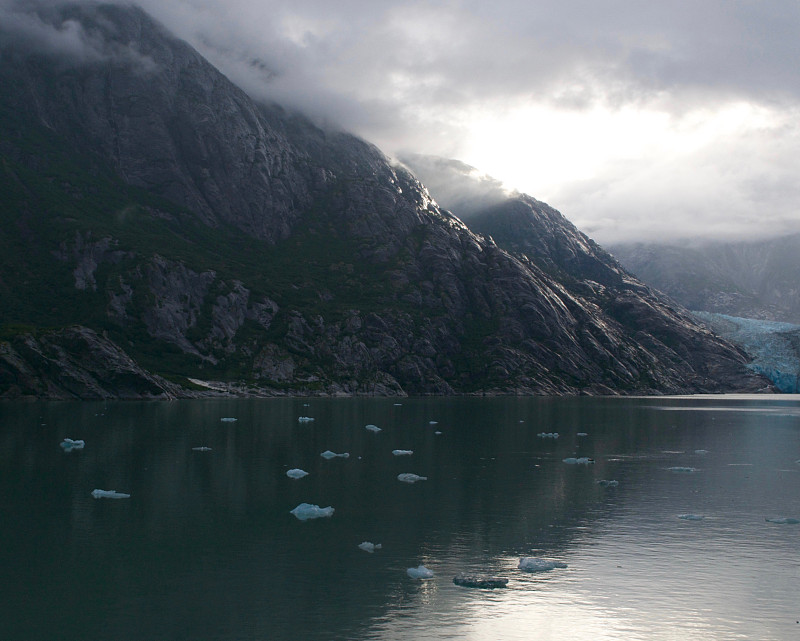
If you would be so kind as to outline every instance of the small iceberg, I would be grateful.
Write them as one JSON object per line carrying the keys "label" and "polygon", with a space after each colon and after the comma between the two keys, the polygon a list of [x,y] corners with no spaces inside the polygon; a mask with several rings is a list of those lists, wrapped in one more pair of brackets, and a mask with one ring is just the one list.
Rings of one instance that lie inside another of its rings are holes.
{"label": "small iceberg", "polygon": [[588,436],[588,433],[584,432],[579,432],[575,435],[579,437],[584,437]]}
{"label": "small iceberg", "polygon": [[408,576],[413,579],[426,579],[433,578],[434,574],[431,570],[427,568],[423,565],[420,565],[416,568],[408,568],[407,571]]}
{"label": "small iceberg", "polygon": [[293,479],[299,479],[304,477],[308,475],[308,472],[298,468],[294,468],[286,471],[286,476]]}
{"label": "small iceberg", "polygon": [[766,518],[764,521],[777,524],[800,524],[800,519],[785,517],[776,517],[772,518]]}
{"label": "small iceberg", "polygon": [[301,416],[296,420],[301,423],[311,422],[315,420],[314,418],[305,416]]}
{"label": "small iceberg", "polygon": [[669,467],[668,470],[675,473],[682,473],[689,474],[697,472],[697,468],[691,467],[675,466],[673,467]]}
{"label": "small iceberg", "polygon": [[117,499],[121,499],[130,498],[130,494],[122,493],[112,490],[108,490],[94,489],[91,493],[92,497],[96,499],[102,498]]}
{"label": "small iceberg", "polygon": [[537,437],[545,439],[545,438],[554,439],[558,439],[559,437],[559,433],[557,432],[542,432],[537,434]]}
{"label": "small iceberg", "polygon": [[616,480],[609,480],[603,479],[597,481],[597,484],[602,487],[617,487],[620,483]]}
{"label": "small iceberg", "polygon": [[222,423],[223,422],[235,422],[239,419],[232,417],[224,417],[220,419]]}
{"label": "small iceberg", "polygon": [[60,444],[60,445],[66,453],[76,449],[83,449],[85,446],[85,440],[74,440],[69,438],[65,438]]}
{"label": "small iceberg", "polygon": [[527,572],[538,572],[549,571],[558,568],[567,568],[567,564],[559,561],[550,560],[534,557],[524,557],[519,560],[518,569]]}
{"label": "small iceberg", "polygon": [[321,509],[318,505],[302,503],[289,512],[297,518],[297,519],[302,521],[319,518],[331,517],[335,511],[333,507],[329,506]]}
{"label": "small iceberg", "polygon": [[327,451],[322,452],[320,456],[326,459],[330,459],[338,457],[341,458],[349,458],[349,452],[339,453],[335,453],[330,450],[325,450]]}
{"label": "small iceberg", "polygon": [[694,450],[694,453],[698,455],[705,455],[709,453],[709,451],[704,449],[696,449],[698,450]]}
{"label": "small iceberg", "polygon": [[418,475],[413,473],[402,473],[397,476],[397,478],[399,481],[407,483],[412,484],[419,481],[423,481],[427,480],[427,477]]}
{"label": "small iceberg", "polygon": [[374,553],[374,551],[382,548],[382,544],[375,544],[371,542],[365,541],[361,543],[356,547],[362,550],[369,553]]}
{"label": "small iceberg", "polygon": [[438,421],[435,421],[431,420],[430,422],[429,420],[429,425],[434,425],[438,424]]}
{"label": "small iceberg", "polygon": [[705,517],[703,515],[693,514],[682,514],[678,515],[678,519],[693,521],[699,521],[704,519]]}
{"label": "small iceberg", "polygon": [[413,454],[413,450],[394,449],[396,450],[392,450],[392,454],[395,456],[409,456]]}
{"label": "small iceberg", "polygon": [[373,424],[369,424],[365,426],[365,429],[372,432],[377,433],[382,431],[382,429],[377,426]]}
{"label": "small iceberg", "polygon": [[499,577],[468,575],[460,573],[452,579],[454,584],[466,587],[488,589],[503,588],[507,587],[508,579]]}
{"label": "small iceberg", "polygon": [[442,433],[442,432],[438,430],[433,433],[436,435],[441,435]]}
{"label": "small iceberg", "polygon": [[208,451],[212,451],[212,448],[204,446],[200,446],[198,447],[193,447],[192,450],[195,451],[205,452]]}
{"label": "small iceberg", "polygon": [[577,465],[586,465],[595,463],[593,459],[586,457],[581,457],[577,458],[573,457],[570,457],[563,459],[563,462],[567,464]]}

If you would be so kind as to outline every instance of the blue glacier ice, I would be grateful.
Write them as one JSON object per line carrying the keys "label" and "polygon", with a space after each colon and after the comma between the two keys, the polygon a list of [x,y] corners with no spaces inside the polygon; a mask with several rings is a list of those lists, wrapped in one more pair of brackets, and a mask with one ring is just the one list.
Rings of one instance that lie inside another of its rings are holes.
{"label": "blue glacier ice", "polygon": [[782,322],[765,321],[706,312],[691,312],[717,333],[743,349],[754,359],[748,366],[753,370],[769,378],[776,387],[785,393],[800,393],[800,325]]}
{"label": "blue glacier ice", "polygon": [[299,520],[303,521],[311,519],[331,517],[335,511],[334,507],[329,506],[321,509],[318,505],[306,503],[302,503],[289,512],[292,514]]}
{"label": "blue glacier ice", "polygon": [[83,449],[85,446],[85,440],[74,440],[69,438],[65,438],[60,444],[60,445],[66,453],[76,449]]}
{"label": "blue glacier ice", "polygon": [[408,568],[407,571],[408,576],[415,579],[426,579],[433,578],[434,574],[431,570],[427,568],[423,565],[419,565],[418,567],[414,568]]}
{"label": "blue glacier ice", "polygon": [[112,490],[108,490],[94,489],[91,493],[92,497],[96,499],[101,498],[117,499],[121,499],[130,498],[130,494],[122,493]]}
{"label": "blue glacier ice", "polygon": [[535,557],[524,557],[519,560],[518,569],[527,572],[536,572],[549,571],[558,568],[567,568],[567,564],[559,561],[551,560]]}

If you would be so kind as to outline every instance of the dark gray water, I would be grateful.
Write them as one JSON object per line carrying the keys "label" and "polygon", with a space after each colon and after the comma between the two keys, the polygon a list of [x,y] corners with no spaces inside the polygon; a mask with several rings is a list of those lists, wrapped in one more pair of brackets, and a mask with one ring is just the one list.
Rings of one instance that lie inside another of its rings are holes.
{"label": "dark gray water", "polygon": [[[7,641],[316,640],[522,639],[595,640],[606,639],[800,639],[800,524],[769,522],[766,518],[800,518],[800,401],[795,397],[749,399],[722,397],[675,399],[404,399],[401,406],[388,399],[199,401],[139,403],[0,403],[0,639]],[[451,579],[461,571],[507,577],[507,589],[483,590],[455,586]],[[288,512],[303,502],[336,508],[332,517],[301,522]],[[524,555],[567,564],[548,572],[524,573],[516,567]],[[410,579],[405,570],[423,564],[435,573],[431,580]],[[85,448],[67,453],[58,445],[64,438],[85,439]],[[128,493],[127,499],[92,498],[94,488]],[[428,477],[412,485],[396,480],[405,471]],[[357,547],[363,540],[383,544],[373,555]],[[296,481],[285,476],[289,468],[301,468],[310,474]],[[567,457],[593,457],[589,465],[563,463]],[[322,459],[324,450],[349,453],[349,458]],[[414,450],[412,456],[393,456],[392,449]],[[601,479],[618,481],[616,488],[598,485]],[[364,429],[368,423],[381,427],[379,434]],[[558,431],[558,440],[536,435]]]}

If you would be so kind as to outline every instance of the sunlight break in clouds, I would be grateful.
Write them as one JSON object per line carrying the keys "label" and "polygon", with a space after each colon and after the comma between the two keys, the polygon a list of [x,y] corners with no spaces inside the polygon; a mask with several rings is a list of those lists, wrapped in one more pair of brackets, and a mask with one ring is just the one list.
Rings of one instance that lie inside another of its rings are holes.
{"label": "sunlight break in clouds", "polygon": [[638,0],[497,0],[490,4],[476,0],[344,0],[334,3],[324,0],[141,0],[142,7],[195,47],[251,95],[301,109],[323,125],[343,127],[375,143],[390,155],[428,154],[459,159],[515,188],[548,202],[601,242],[711,236],[745,237],[773,235],[800,230],[800,196],[792,171],[800,150],[796,118],[800,104],[800,4],[794,0],[675,0],[669,3],[645,3]]}

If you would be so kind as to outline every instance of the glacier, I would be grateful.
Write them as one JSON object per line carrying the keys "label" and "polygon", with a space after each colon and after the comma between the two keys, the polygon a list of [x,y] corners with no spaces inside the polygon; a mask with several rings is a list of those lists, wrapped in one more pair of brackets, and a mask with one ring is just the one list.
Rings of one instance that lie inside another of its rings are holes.
{"label": "glacier", "polygon": [[744,318],[709,312],[693,311],[693,314],[716,333],[743,349],[754,360],[747,366],[752,370],[767,377],[782,393],[800,393],[800,325],[790,323]]}

